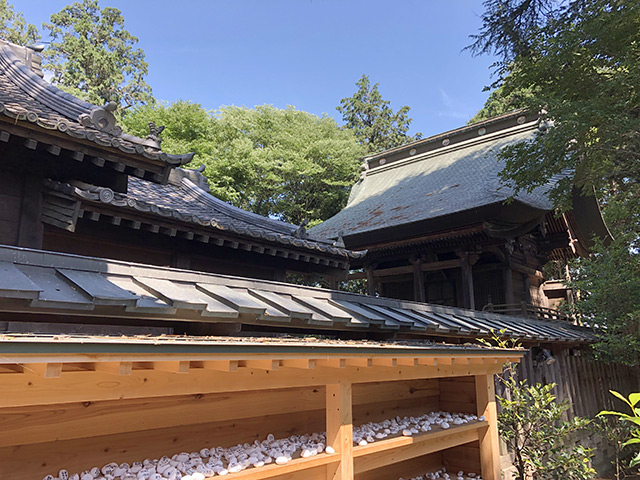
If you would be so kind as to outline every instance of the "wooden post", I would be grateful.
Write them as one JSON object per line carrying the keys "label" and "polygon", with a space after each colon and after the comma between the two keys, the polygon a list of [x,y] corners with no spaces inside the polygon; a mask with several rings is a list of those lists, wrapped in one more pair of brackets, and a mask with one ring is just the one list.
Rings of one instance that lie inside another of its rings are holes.
{"label": "wooden post", "polygon": [[337,384],[327,384],[326,389],[326,417],[327,445],[332,447],[340,457],[339,464],[327,465],[327,480],[353,480],[354,476],[353,459],[353,437],[352,414],[352,385],[348,382],[341,382]]}
{"label": "wooden post", "polygon": [[425,302],[426,300],[424,280],[424,275],[422,271],[422,262],[420,258],[412,258],[411,262],[413,266],[413,274],[414,296],[414,301],[421,302]]}
{"label": "wooden post", "polygon": [[505,303],[510,305],[515,303],[514,289],[513,282],[513,274],[509,265],[503,271],[504,276],[505,296]]}
{"label": "wooden post", "polygon": [[367,294],[371,296],[376,296],[376,280],[374,274],[375,265],[369,265],[364,268],[366,273],[367,283]]}
{"label": "wooden post", "polygon": [[461,259],[462,295],[463,293],[463,308],[475,309],[475,304],[473,280],[472,269],[472,264],[475,263],[468,252],[456,252]]}
{"label": "wooden post", "polygon": [[494,375],[475,375],[477,410],[478,416],[484,416],[489,425],[479,431],[480,458],[482,473],[483,480],[500,480],[500,469],[499,448],[497,424],[497,413],[495,395]]}

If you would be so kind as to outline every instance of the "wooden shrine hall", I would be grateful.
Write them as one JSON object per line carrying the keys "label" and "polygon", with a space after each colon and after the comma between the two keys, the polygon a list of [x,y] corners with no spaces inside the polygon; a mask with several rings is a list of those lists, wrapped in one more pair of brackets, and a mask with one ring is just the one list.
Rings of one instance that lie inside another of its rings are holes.
{"label": "wooden shrine hall", "polygon": [[349,251],[326,240],[310,238],[304,228],[250,213],[227,204],[209,194],[207,180],[197,171],[178,168],[193,160],[193,154],[171,155],[161,151],[161,140],[154,129],[144,140],[122,132],[112,112],[116,105],[101,107],[88,104],[50,85],[43,79],[38,52],[0,41],[0,243],[175,267],[277,280],[284,280],[286,272],[317,273],[334,277],[344,276],[350,261],[364,253]]}
{"label": "wooden shrine hall", "polygon": [[572,211],[559,215],[555,212],[544,188],[519,193],[508,202],[514,193],[498,179],[503,165],[496,156],[502,147],[531,138],[546,128],[524,111],[518,111],[421,140],[365,158],[361,177],[352,190],[348,204],[342,211],[310,231],[313,235],[330,238],[342,238],[349,249],[368,250],[368,254],[352,263],[352,268],[363,267],[363,272],[353,274],[350,278],[366,278],[369,294],[477,309],[485,307],[526,314],[521,308],[522,304],[534,306],[542,316],[548,316],[559,300],[571,300],[562,282],[546,283],[541,267],[550,260],[559,260],[587,254],[593,234],[606,239],[609,235],[594,197],[574,195]]}

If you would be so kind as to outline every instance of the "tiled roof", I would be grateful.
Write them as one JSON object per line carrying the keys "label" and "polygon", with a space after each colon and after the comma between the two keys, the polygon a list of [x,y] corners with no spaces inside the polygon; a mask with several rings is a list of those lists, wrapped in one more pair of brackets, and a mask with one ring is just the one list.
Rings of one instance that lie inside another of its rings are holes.
{"label": "tiled roof", "polygon": [[143,265],[12,247],[0,247],[0,312],[37,313],[39,320],[64,315],[67,322],[75,316],[108,318],[112,323],[117,319],[151,319],[155,321],[236,322],[250,325],[335,331],[398,332],[413,336],[474,338],[491,336],[492,332],[503,330],[505,335],[533,342],[591,342],[595,338],[592,330],[565,322],[536,320],[420,303],[382,298],[287,284]]}
{"label": "tiled roof", "polygon": [[[422,145],[436,142],[426,139],[367,159],[367,168],[358,182],[353,188],[347,206],[338,214],[310,230],[311,234],[328,238],[344,237],[437,218],[494,204],[500,204],[513,195],[513,191],[500,183],[498,174],[504,166],[496,155],[505,146],[531,139],[537,130],[537,122],[525,122],[525,117],[519,111],[518,123],[514,114],[512,123],[516,126],[488,133],[485,128],[479,128],[480,134],[460,142],[451,142],[453,136],[442,134],[437,136],[437,146],[423,152],[417,151]],[[552,203],[546,194],[547,188],[538,188],[530,192],[522,192],[515,196],[515,200],[531,208],[545,211],[552,210]],[[469,134],[470,127],[453,131],[456,135]]]}
{"label": "tiled roof", "polygon": [[[82,200],[84,205],[98,204],[102,207],[108,206],[116,211],[142,213],[199,227],[214,232],[222,232],[249,239],[256,239],[297,249],[303,249],[312,254],[338,257],[344,260],[362,257],[366,252],[352,251],[334,245],[334,242],[307,237],[304,228],[249,212],[233,206],[213,196],[195,183],[197,172],[175,168],[166,186],[129,176],[128,192],[123,194],[101,187],[74,186],[48,181],[48,187],[69,193]],[[206,189],[206,180],[200,182]]]}
{"label": "tiled roof", "polygon": [[0,40],[0,114],[16,121],[26,121],[43,129],[65,134],[75,139],[86,140],[101,147],[114,148],[126,154],[132,154],[148,159],[162,162],[170,166],[178,166],[190,162],[194,154],[174,155],[161,151],[157,141],[140,138],[122,133],[108,107],[100,107],[85,102],[63,91],[48,83],[23,62],[36,53],[25,48],[16,46]]}

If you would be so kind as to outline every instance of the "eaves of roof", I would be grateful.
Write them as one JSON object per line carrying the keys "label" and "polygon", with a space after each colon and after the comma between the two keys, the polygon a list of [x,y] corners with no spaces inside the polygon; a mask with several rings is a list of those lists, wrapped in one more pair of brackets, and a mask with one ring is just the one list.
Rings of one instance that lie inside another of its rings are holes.
{"label": "eaves of roof", "polygon": [[[126,194],[115,193],[111,189],[103,187],[82,188],[48,180],[46,184],[47,189],[70,195],[81,202],[80,215],[96,210],[101,212],[110,211],[113,217],[120,218],[128,212],[141,222],[144,216],[164,223],[169,222],[184,227],[179,229],[190,239],[208,242],[217,235],[221,235],[225,238],[232,236],[254,242],[259,241],[282,246],[306,253],[299,255],[290,254],[292,259],[325,264],[331,267],[347,268],[349,260],[359,258],[365,255],[365,251],[354,251],[335,246],[329,242],[305,237],[304,231],[294,225],[266,218],[229,205],[203,190],[188,179],[183,177],[179,185],[159,185],[139,179],[130,178],[130,192]],[[161,232],[156,223],[151,223],[152,231]],[[98,212],[86,217],[97,219]],[[197,230],[199,234],[198,239],[194,234]]]}
{"label": "eaves of roof", "polygon": [[193,153],[178,155],[169,154],[160,150],[158,142],[125,134],[116,123],[109,106],[101,107],[87,103],[51,85],[35,73],[16,56],[13,48],[22,48],[0,41],[0,114],[16,122],[22,122],[25,127],[42,129],[57,134],[64,134],[72,139],[90,142],[101,148],[120,153],[125,161],[127,155],[162,163],[169,167],[184,165],[193,159]]}
{"label": "eaves of roof", "polygon": [[395,332],[417,337],[472,339],[491,336],[496,332],[528,342],[590,343],[595,340],[595,333],[590,329],[559,321],[546,321],[405,301],[279,283],[173,269],[13,247],[0,247],[0,312],[38,315],[40,321],[49,316],[65,315],[67,319],[90,317],[108,319],[112,322],[125,319],[148,319],[173,322],[179,321],[217,323],[231,322],[269,327],[338,331]]}

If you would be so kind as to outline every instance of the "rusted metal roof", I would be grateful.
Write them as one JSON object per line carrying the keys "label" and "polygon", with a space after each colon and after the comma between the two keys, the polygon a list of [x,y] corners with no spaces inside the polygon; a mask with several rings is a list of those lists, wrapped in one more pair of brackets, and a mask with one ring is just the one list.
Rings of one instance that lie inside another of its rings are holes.
{"label": "rusted metal roof", "polygon": [[[455,131],[436,136],[442,141],[423,152],[418,151],[422,144],[431,145],[431,139],[422,140],[397,149],[384,152],[365,160],[365,169],[360,179],[352,189],[348,204],[341,212],[310,230],[312,235],[328,238],[348,237],[365,233],[438,218],[491,205],[500,205],[515,192],[500,182],[499,173],[504,166],[497,156],[500,150],[509,145],[532,139],[537,131],[537,121],[530,121],[520,112],[500,119],[506,124],[491,133],[483,125],[465,128],[463,133],[468,136],[461,141],[455,141]],[[520,192],[514,199],[529,208],[542,212],[551,210],[553,206],[546,193],[549,188],[539,187],[530,192]],[[475,136],[467,137],[475,132]]]}
{"label": "rusted metal roof", "polygon": [[395,300],[274,282],[203,273],[12,247],[0,247],[0,312],[39,314],[41,321],[48,315],[116,319],[144,319],[216,323],[231,322],[253,325],[334,331],[399,332],[414,336],[474,338],[491,336],[493,332],[504,331],[504,335],[527,341],[584,343],[595,340],[593,332],[589,329],[558,321],[542,321],[406,301]]}

